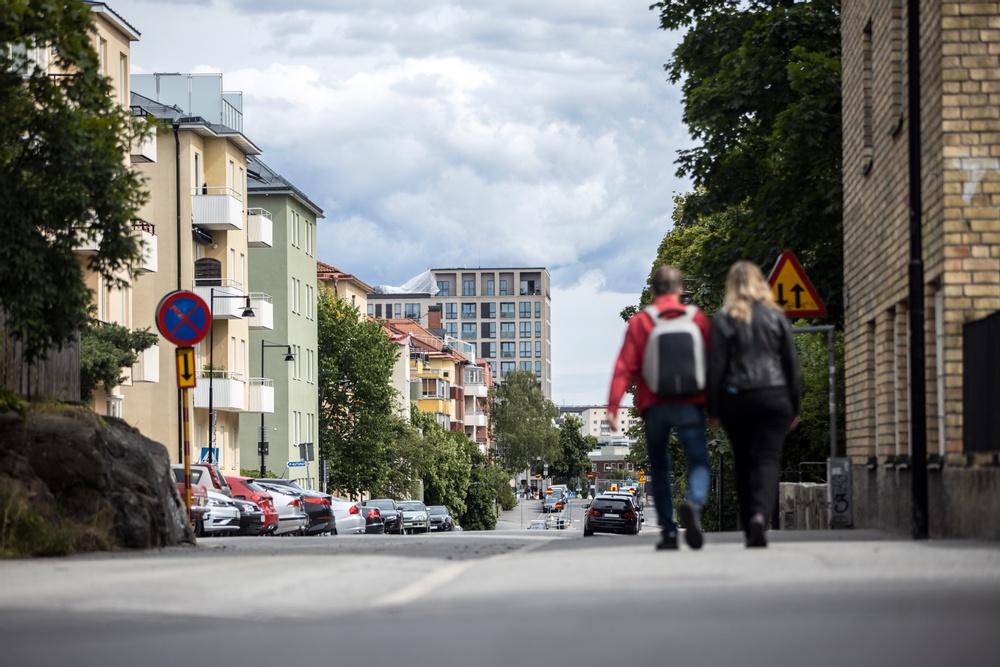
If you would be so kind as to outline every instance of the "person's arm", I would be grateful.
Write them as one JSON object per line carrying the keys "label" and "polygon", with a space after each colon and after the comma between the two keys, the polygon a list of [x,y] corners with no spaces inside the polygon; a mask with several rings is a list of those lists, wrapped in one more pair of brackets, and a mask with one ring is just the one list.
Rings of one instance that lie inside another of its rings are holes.
{"label": "person's arm", "polygon": [[644,313],[638,313],[630,319],[623,344],[616,361],[608,401],[608,423],[610,430],[614,431],[618,430],[618,421],[617,417],[621,399],[627,390],[635,381],[640,369],[644,343],[648,333],[643,331],[639,318],[649,318]]}
{"label": "person's arm", "polygon": [[794,342],[792,329],[786,318],[782,317],[782,346],[781,355],[783,371],[785,376],[793,411],[794,418],[792,428],[797,424],[801,409],[801,372],[798,354]]}
{"label": "person's arm", "polygon": [[709,357],[707,373],[706,402],[706,407],[709,419],[718,418],[719,398],[724,375],[729,362],[728,357],[728,348],[723,331],[723,326],[720,326],[721,315],[716,315],[710,330]]}

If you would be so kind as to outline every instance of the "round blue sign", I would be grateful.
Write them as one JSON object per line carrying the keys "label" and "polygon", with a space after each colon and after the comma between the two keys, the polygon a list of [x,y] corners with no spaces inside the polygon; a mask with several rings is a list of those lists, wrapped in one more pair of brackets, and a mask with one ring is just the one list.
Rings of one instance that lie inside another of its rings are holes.
{"label": "round blue sign", "polygon": [[156,313],[156,322],[158,330],[168,341],[182,347],[193,346],[202,340],[209,332],[212,322],[210,309],[204,300],[194,292],[179,290],[167,294],[159,303]]}

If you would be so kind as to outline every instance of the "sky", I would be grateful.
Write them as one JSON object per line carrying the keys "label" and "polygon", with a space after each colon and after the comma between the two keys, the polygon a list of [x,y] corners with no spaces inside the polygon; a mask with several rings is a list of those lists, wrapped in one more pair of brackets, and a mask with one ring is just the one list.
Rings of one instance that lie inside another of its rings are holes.
{"label": "sky", "polygon": [[663,236],[670,227],[674,196],[688,191],[691,183],[675,176],[677,152],[692,145],[683,123],[680,90],[667,82],[664,67],[678,36],[661,30],[649,0],[426,0],[419,2],[315,0],[108,0],[107,4],[142,34],[131,50],[131,72],[222,73],[224,90],[243,92],[244,134],[264,152],[259,158],[305,193],[326,215],[318,226],[318,258],[373,285],[399,285],[431,267],[546,267],[551,273],[553,400],[557,405],[596,405],[605,403],[614,362],[625,332],[620,310],[638,301]]}

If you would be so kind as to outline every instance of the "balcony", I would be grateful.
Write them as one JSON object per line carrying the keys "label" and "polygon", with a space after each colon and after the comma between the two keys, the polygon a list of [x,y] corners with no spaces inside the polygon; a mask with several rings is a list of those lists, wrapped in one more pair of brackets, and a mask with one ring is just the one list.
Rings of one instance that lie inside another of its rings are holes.
{"label": "balcony", "polygon": [[487,415],[484,413],[474,413],[466,412],[464,416],[464,423],[466,426],[483,427],[487,427]]}
{"label": "balcony", "polygon": [[250,329],[257,330],[274,330],[274,308],[270,294],[254,292],[250,293],[251,307],[254,312],[254,316],[249,318],[248,325]]}
{"label": "balcony", "polygon": [[86,236],[85,230],[79,230],[77,234],[77,240],[74,248],[74,252],[84,255],[94,255],[99,251],[102,238],[102,234],[98,233],[93,238]]}
{"label": "balcony", "polygon": [[243,214],[243,202],[238,193],[229,187],[208,187],[197,188],[193,198],[193,225],[209,230],[232,231],[238,231],[244,229]]}
{"label": "balcony", "polygon": [[273,383],[273,379],[267,378],[250,378],[248,392],[248,412],[259,413],[274,413],[274,408],[275,396]]}
{"label": "balcony", "polygon": [[238,412],[245,412],[245,384],[242,379],[242,375],[231,371],[219,370],[213,371],[199,370],[194,395],[194,408],[208,409],[210,390],[212,395],[212,410]]}
{"label": "balcony", "polygon": [[[230,279],[209,278],[194,280],[194,291],[208,304],[214,319],[238,319],[242,317],[246,303],[245,299],[247,295],[243,292],[242,284]],[[227,297],[237,296],[243,298],[227,298]],[[211,299],[214,290],[215,299]],[[218,297],[225,295],[222,299]]]}
{"label": "balcony", "polygon": [[251,208],[247,210],[248,247],[273,247],[272,222],[272,217],[270,212],[262,208]]}
{"label": "balcony", "polygon": [[510,331],[501,331],[500,336],[501,339],[516,339],[516,332]]}
{"label": "balcony", "polygon": [[146,272],[156,272],[158,269],[158,260],[157,237],[155,233],[155,225],[143,220],[136,219],[132,221],[133,235],[137,237],[141,246],[142,257],[138,264],[137,269]]}
{"label": "balcony", "polygon": [[488,390],[485,384],[481,383],[467,383],[465,386],[465,396],[472,396],[480,398],[486,398],[488,394]]}
{"label": "balcony", "polygon": [[153,346],[139,353],[137,361],[131,368],[131,378],[133,382],[159,382],[159,345],[153,345]]}
{"label": "balcony", "polygon": [[[145,163],[155,163],[157,160],[157,138],[156,131],[154,130],[146,136],[142,137],[137,134],[132,136],[130,150],[130,159],[132,164]],[[137,119],[132,122],[142,122]]]}

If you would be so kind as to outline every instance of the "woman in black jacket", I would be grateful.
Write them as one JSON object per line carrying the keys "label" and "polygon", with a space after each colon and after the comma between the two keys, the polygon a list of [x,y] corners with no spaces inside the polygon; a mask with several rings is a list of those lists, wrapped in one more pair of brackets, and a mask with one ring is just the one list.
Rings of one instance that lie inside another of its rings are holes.
{"label": "woman in black jacket", "polygon": [[799,419],[801,377],[798,357],[791,328],[781,308],[775,301],[770,288],[756,264],[740,260],[728,272],[724,305],[712,322],[707,385],[707,408],[711,425],[723,425],[733,446],[741,524],[746,536],[746,547],[766,547],[765,528],[777,500],[781,455],[786,433],[797,425]]}

